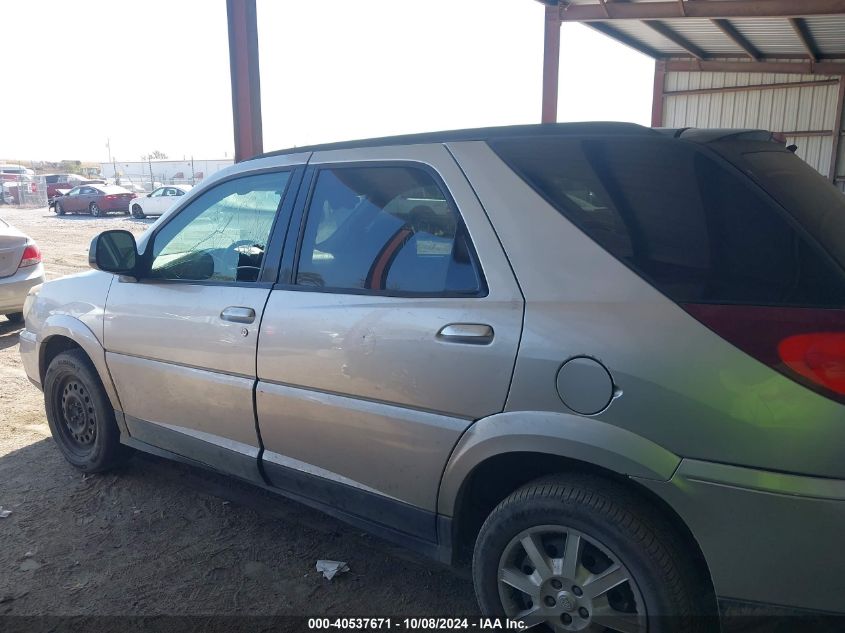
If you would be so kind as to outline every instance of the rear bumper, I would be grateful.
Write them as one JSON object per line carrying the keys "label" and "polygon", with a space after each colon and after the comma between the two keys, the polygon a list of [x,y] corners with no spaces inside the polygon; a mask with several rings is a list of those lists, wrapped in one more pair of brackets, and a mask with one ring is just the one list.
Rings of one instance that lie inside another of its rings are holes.
{"label": "rear bumper", "polygon": [[842,536],[845,531],[845,481],[784,474],[734,466],[684,459],[669,482],[639,480],[670,504],[686,523],[704,553],[717,595],[721,601],[752,602],[794,608],[845,614],[842,580],[845,576],[845,558],[842,554]]}
{"label": "rear bumper", "polygon": [[22,311],[24,302],[29,291],[32,287],[45,282],[43,265],[37,265],[20,269],[12,276],[0,278],[0,314],[8,314]]}

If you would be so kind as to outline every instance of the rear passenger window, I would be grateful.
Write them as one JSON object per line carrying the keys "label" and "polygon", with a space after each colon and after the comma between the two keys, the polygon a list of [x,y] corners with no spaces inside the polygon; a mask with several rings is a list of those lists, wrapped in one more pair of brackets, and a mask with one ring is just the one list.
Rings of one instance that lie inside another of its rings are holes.
{"label": "rear passenger window", "polygon": [[725,303],[789,306],[842,307],[845,303],[845,283],[841,272],[807,235],[786,219],[786,214],[739,173],[706,154],[681,142],[659,139],[589,139],[585,140],[551,138],[528,141],[513,139],[492,142],[493,149],[558,210],[594,240],[676,302]]}
{"label": "rear passenger window", "polygon": [[332,289],[365,290],[380,294],[403,293],[434,295],[474,295],[482,292],[482,282],[467,233],[453,204],[429,173],[417,168],[391,166],[323,169],[319,172],[309,206],[296,281],[300,285]]}

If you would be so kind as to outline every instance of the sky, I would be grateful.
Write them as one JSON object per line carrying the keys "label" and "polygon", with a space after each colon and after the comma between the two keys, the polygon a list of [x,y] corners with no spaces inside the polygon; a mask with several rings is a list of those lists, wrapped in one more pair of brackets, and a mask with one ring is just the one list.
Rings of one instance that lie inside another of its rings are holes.
{"label": "sky", "polygon": [[[257,0],[264,150],[401,133],[540,122],[544,6],[532,0]],[[233,157],[233,135],[225,0],[3,0],[0,57],[5,71],[0,96],[0,157],[7,159],[107,161],[132,161],[159,149],[173,159]],[[560,121],[616,120],[649,125],[654,61],[580,24],[562,26],[558,117]]]}

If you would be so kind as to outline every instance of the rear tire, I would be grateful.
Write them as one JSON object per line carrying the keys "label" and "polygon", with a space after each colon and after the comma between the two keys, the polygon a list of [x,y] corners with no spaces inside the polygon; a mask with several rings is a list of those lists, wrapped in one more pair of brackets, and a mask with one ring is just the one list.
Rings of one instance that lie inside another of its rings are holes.
{"label": "rear tire", "polygon": [[82,350],[74,349],[56,356],[49,365],[44,380],[44,393],[46,413],[52,435],[65,459],[75,467],[86,472],[101,472],[119,465],[131,454],[131,450],[119,443],[120,434],[115,419],[114,412],[94,366]]}
{"label": "rear tire", "polygon": [[[543,479],[524,486],[502,501],[484,522],[475,545],[473,559],[473,581],[482,613],[499,617],[526,618],[526,625],[538,619],[553,630],[577,630],[604,622],[626,622],[630,629],[639,622],[643,631],[647,617],[649,632],[701,632],[715,630],[716,618],[708,617],[713,611],[707,583],[674,527],[624,486],[610,480],[584,474]],[[614,583],[603,582],[601,576],[613,573]]]}
{"label": "rear tire", "polygon": [[95,217],[99,217],[102,213],[97,203],[93,202],[89,205],[89,211],[91,216]]}
{"label": "rear tire", "polygon": [[24,321],[24,317],[22,312],[17,312],[15,313],[7,314],[5,315],[9,322],[16,324],[22,323]]}

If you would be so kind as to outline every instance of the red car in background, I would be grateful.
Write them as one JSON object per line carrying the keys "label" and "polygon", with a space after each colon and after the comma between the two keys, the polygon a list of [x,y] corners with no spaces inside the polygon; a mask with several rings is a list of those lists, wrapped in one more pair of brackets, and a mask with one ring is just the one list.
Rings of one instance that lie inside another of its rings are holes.
{"label": "red car in background", "polygon": [[48,200],[56,196],[59,190],[70,190],[77,186],[90,183],[90,181],[76,174],[49,174],[45,176]]}
{"label": "red car in background", "polygon": [[88,184],[75,187],[65,195],[55,199],[54,210],[59,216],[68,213],[87,213],[93,216],[98,216],[110,212],[121,212],[128,215],[131,200],[138,196],[121,187],[113,185],[93,184]]}

